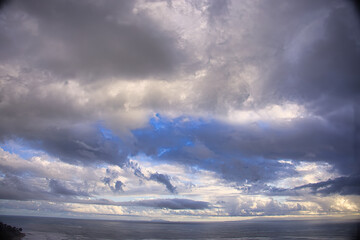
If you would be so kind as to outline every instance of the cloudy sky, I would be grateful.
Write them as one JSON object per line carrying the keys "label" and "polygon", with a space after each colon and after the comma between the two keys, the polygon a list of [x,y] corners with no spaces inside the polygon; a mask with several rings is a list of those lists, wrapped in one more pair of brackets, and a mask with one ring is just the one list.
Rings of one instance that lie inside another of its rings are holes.
{"label": "cloudy sky", "polygon": [[1,3],[0,16],[0,214],[127,219],[208,220],[223,220],[259,216],[275,216],[360,215],[360,29],[359,14],[352,2],[336,0],[269,1],[251,0],[131,1],[69,0],[12,0]]}

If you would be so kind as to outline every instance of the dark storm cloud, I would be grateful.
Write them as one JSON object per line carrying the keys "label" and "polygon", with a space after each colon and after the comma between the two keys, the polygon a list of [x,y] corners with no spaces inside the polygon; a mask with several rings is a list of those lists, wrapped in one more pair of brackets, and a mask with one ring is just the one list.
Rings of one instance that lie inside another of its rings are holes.
{"label": "dark storm cloud", "polygon": [[167,190],[172,193],[175,194],[176,192],[176,187],[172,185],[170,181],[170,177],[169,176],[165,174],[154,173],[150,175],[149,180],[152,180],[165,185]]}
{"label": "dark storm cloud", "polygon": [[307,188],[311,189],[312,193],[315,194],[329,195],[330,194],[351,195],[360,195],[360,176],[351,176],[347,177],[339,177],[334,179],[330,179],[326,181],[304,185],[294,188],[294,190],[306,189]]}
{"label": "dark storm cloud", "polygon": [[0,0],[0,10],[10,2],[10,0]]}
{"label": "dark storm cloud", "polygon": [[210,208],[209,204],[208,202],[200,201],[196,201],[188,199],[154,199],[152,200],[145,200],[135,201],[124,203],[123,202],[123,206],[139,206],[148,207],[159,208],[172,209],[176,210],[185,209],[200,210]]}
{"label": "dark storm cloud", "polygon": [[[134,1],[100,1],[96,2],[90,1],[53,1],[33,0],[31,1],[14,1],[3,9],[1,38],[8,40],[6,45],[2,45],[0,52],[7,56],[14,60],[25,60],[29,67],[37,67],[51,71],[63,77],[76,76],[85,81],[108,77],[140,77],[152,75],[162,75],[172,72],[181,59],[179,50],[177,50],[175,36],[157,26],[145,14],[133,14]],[[19,25],[28,26],[28,28],[19,26]]]}

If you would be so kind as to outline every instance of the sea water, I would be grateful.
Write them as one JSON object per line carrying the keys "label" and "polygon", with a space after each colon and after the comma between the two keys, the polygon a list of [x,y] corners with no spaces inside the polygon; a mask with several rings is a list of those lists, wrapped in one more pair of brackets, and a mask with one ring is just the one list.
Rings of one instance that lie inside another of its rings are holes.
{"label": "sea water", "polygon": [[0,221],[10,225],[23,228],[23,232],[26,234],[24,240],[82,240],[99,239],[103,240],[124,239],[245,239],[298,239],[359,239],[360,234],[359,230],[360,224],[360,220],[342,220],[338,219],[326,220],[251,220],[231,222],[155,222],[133,221],[96,220],[74,219],[33,217],[7,216],[0,216]]}

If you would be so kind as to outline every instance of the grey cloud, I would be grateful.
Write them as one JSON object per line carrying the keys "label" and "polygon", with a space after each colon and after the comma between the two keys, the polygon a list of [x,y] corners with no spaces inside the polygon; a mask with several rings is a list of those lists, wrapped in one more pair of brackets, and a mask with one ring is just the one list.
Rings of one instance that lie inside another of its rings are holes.
{"label": "grey cloud", "polygon": [[165,185],[167,190],[172,193],[175,194],[176,192],[176,187],[172,185],[170,181],[170,177],[169,176],[165,174],[154,173],[150,175],[149,180],[152,180],[161,183]]}
{"label": "grey cloud", "polygon": [[166,174],[155,173],[151,173],[149,177],[146,177],[142,171],[139,165],[133,162],[129,162],[128,161],[127,166],[134,170],[134,175],[138,177],[141,181],[144,180],[151,180],[165,185],[167,190],[172,193],[175,194],[177,193],[176,188],[176,187],[171,184],[170,177]]}
{"label": "grey cloud", "polygon": [[[11,1],[1,12],[0,37],[4,43],[0,49],[2,66],[12,66],[21,65],[17,74],[10,73],[12,67],[0,68],[0,110],[3,114],[0,119],[0,142],[15,138],[23,140],[30,147],[43,150],[64,161],[72,163],[80,163],[103,161],[120,164],[124,162],[128,154],[126,149],[121,149],[119,143],[105,139],[95,126],[99,116],[108,116],[107,107],[121,111],[125,103],[116,97],[113,103],[98,103],[83,81],[101,80],[102,85],[105,78],[119,76],[129,79],[157,75],[162,75],[172,72],[178,63],[178,51],[173,34],[163,30],[142,13],[133,14],[134,1],[108,2],[68,1],[36,1]],[[67,80],[70,76],[78,87],[75,91]],[[89,102],[80,96],[78,91],[84,92]]]}
{"label": "grey cloud", "polygon": [[[84,199],[78,197],[89,197],[88,193],[80,191],[76,191],[69,189],[57,180],[50,180],[49,185],[51,191],[49,192],[41,188],[29,185],[16,176],[6,175],[4,179],[0,181],[0,199],[7,199],[24,201],[35,200],[44,200],[56,202],[62,202],[86,204],[108,205],[117,206],[137,206],[157,208],[173,209],[177,210],[184,209],[190,209],[194,210],[211,208],[209,202],[200,201],[196,201],[188,199],[158,199],[122,202],[117,202],[105,199]],[[113,190],[116,191],[122,191],[123,182],[117,181]]]}
{"label": "grey cloud", "polygon": [[65,196],[89,196],[89,194],[85,192],[80,191],[76,191],[68,188],[61,183],[57,180],[52,179],[49,181],[49,185],[51,193],[58,195],[57,194]]}
{"label": "grey cloud", "polygon": [[62,160],[69,162],[89,161],[94,162],[99,161],[122,162],[126,156],[119,154],[119,144],[115,142],[105,138],[98,128],[97,120],[93,120],[94,111],[89,107],[79,105],[79,98],[70,93],[72,88],[66,84],[52,85],[47,80],[51,81],[52,76],[47,74],[42,74],[38,71],[22,71],[18,77],[10,78],[11,77],[0,78],[1,83],[0,92],[0,110],[2,113],[0,120],[0,140],[5,141],[9,139],[23,139],[27,146],[43,150],[54,156],[58,157]]}
{"label": "grey cloud", "polygon": [[120,192],[125,191],[123,189],[124,183],[123,183],[120,181],[116,181],[114,191],[117,192],[122,191]]}
{"label": "grey cloud", "polygon": [[[241,73],[248,63],[252,65],[267,63],[258,60],[272,58],[275,54],[265,57],[266,53],[277,46],[269,47],[264,45],[265,40],[270,45],[274,42],[279,42],[279,48],[286,45],[287,41],[316,18],[318,11],[326,10],[330,12],[325,22],[327,38],[323,40],[330,56],[334,54],[345,60],[353,59],[357,63],[357,53],[351,50],[354,46],[354,36],[349,29],[353,29],[351,20],[342,20],[343,11],[351,13],[351,9],[344,7],[336,0],[327,5],[322,1],[305,1],[290,3],[279,1],[275,4],[256,5],[264,14],[258,16],[258,22],[265,23],[255,30],[247,29],[252,37],[239,39],[232,34],[243,18],[230,21],[225,27],[223,32],[215,33],[211,37],[207,52],[213,59],[209,63],[207,74],[196,87],[197,98],[192,104],[196,110],[206,109],[226,114],[229,108],[242,108],[244,102],[253,94],[247,82],[242,80]],[[7,113],[1,119],[0,131],[4,137],[16,136],[30,140],[32,146],[42,148],[68,162],[81,161],[86,162],[105,161],[115,163],[124,163],[128,153],[123,147],[123,154],[119,154],[120,145],[102,139],[94,129],[78,130],[79,123],[93,119],[100,115],[96,105],[77,106],[70,104],[60,94],[56,95],[52,92],[48,98],[38,98],[45,93],[35,90],[32,96],[11,99],[7,102],[9,87],[1,93],[3,100],[0,109]],[[225,131],[205,133],[200,130],[194,133],[200,143],[217,157],[224,152],[221,148],[233,151],[240,146],[246,157],[257,156],[274,159],[278,158],[319,159],[337,163],[347,171],[352,164],[353,141],[348,138],[350,130],[349,121],[357,122],[350,110],[338,114],[335,108],[326,118],[333,125],[329,128],[313,119],[301,121],[291,129],[282,130],[282,125],[268,131],[252,132],[242,128],[235,134],[229,134]],[[118,6],[114,3],[109,6],[84,2],[55,2],[54,6],[36,0],[33,5],[21,1],[8,6],[4,14],[10,14],[18,9],[22,9],[34,18],[38,19],[44,26],[38,31],[56,31],[54,37],[68,41],[84,21],[88,27],[83,30],[85,38],[98,24],[105,24],[104,31],[115,28],[116,24],[110,20],[106,20],[106,13],[112,14],[115,8],[120,11],[120,19],[129,20],[131,26],[133,17],[129,10],[133,7],[131,1]],[[277,98],[275,93],[286,94],[285,101],[301,94],[307,101],[318,94],[305,95],[307,89],[315,89],[319,93],[321,85],[328,85],[319,78],[312,87],[310,77],[297,77],[292,83],[286,76],[293,73],[316,75],[306,59],[320,51],[322,47],[317,47],[319,42],[312,45],[313,50],[300,56],[298,63],[293,66],[285,60],[285,53],[276,55],[276,59],[280,62],[279,66],[290,66],[276,69],[274,73],[269,69],[271,74],[263,76],[267,83],[263,86],[265,103],[274,102]],[[213,1],[208,9],[215,19],[221,15],[230,15],[239,10],[239,4],[233,1],[228,9],[228,3]],[[346,78],[344,92],[350,85],[355,92],[354,77],[359,74],[344,74],[348,71],[345,64],[339,64],[339,68],[345,68],[338,73]],[[154,154],[153,143],[140,140],[137,144],[140,149],[150,154]],[[230,172],[232,168],[226,166],[228,161],[236,162],[237,156],[230,160],[225,159],[220,168]],[[340,83],[337,78],[331,78],[330,84],[333,92]],[[316,104],[322,109],[333,100],[326,95],[325,104]],[[35,86],[44,84],[44,82],[29,83],[25,90],[31,89]],[[244,56],[235,54],[237,51],[229,49],[241,49]],[[345,154],[345,161],[336,160],[341,154]],[[55,5],[63,10],[51,13]],[[219,40],[223,35],[227,40],[220,45]],[[338,42],[350,44],[342,44],[337,48],[331,48]],[[328,58],[331,66],[330,70],[338,68],[331,63],[332,59]],[[335,34],[341,30],[344,25],[344,35]],[[15,90],[27,82],[23,79]],[[343,96],[346,92],[340,93],[334,92],[338,97]],[[299,104],[304,103],[304,99],[296,98]],[[349,64],[349,73],[353,70],[353,64]],[[252,26],[254,19],[249,22],[242,22]],[[254,180],[263,174],[254,174]],[[283,26],[282,22],[288,22],[290,26]],[[321,64],[322,54],[316,63]],[[19,96],[14,89],[11,95]],[[199,158],[196,153],[191,153],[195,158]],[[98,18],[100,22],[91,26]],[[73,36],[78,38],[81,32]],[[359,139],[359,134],[355,135],[355,139]],[[331,150],[327,154],[323,149]],[[274,30],[273,25],[280,26]],[[278,33],[282,30],[285,35]],[[26,78],[33,76],[29,73]],[[302,14],[309,11],[309,15]],[[314,130],[319,134],[312,134]],[[134,149],[130,145],[127,149]],[[57,27],[50,28],[52,24]],[[251,55],[256,60],[251,60]],[[244,170],[244,175],[249,171]],[[81,42],[75,39],[75,43]],[[294,94],[297,90],[300,94]],[[75,98],[70,101],[76,102]],[[215,7],[219,3],[219,8]],[[74,21],[74,25],[69,26]],[[334,127],[339,129],[334,131]],[[226,141],[231,139],[236,141]],[[286,149],[281,146],[286,145]]]}
{"label": "grey cloud", "polygon": [[[283,48],[276,56],[277,60],[271,72],[265,79],[261,98],[265,104],[272,102],[293,101],[306,106],[308,111],[321,116],[349,105],[355,108],[359,103],[360,84],[357,77],[360,73],[357,66],[360,61],[360,54],[358,46],[358,40],[360,36],[358,15],[352,5],[345,1],[303,1],[292,4],[286,4],[275,19],[281,20],[285,17],[289,23],[283,29],[292,41],[283,41]],[[301,17],[300,13],[308,13]],[[293,16],[287,16],[290,12]],[[273,10],[268,10],[274,14]]]}
{"label": "grey cloud", "polygon": [[[216,27],[212,27],[208,40],[205,60],[209,59],[204,66],[207,70],[206,76],[197,87],[197,100],[194,105],[200,110],[204,110],[225,113],[230,109],[241,109],[249,107],[249,102],[252,109],[257,109],[272,103],[282,104],[287,101],[292,101],[306,106],[308,110],[320,115],[341,107],[347,104],[358,105],[359,82],[356,77],[360,74],[357,66],[360,61],[359,57],[358,40],[360,36],[358,16],[351,4],[345,1],[308,1],[290,2],[280,0],[273,3],[264,2],[254,3],[233,1],[227,4],[222,1],[213,1],[208,10],[214,13],[210,16],[221,19],[225,14],[230,20],[225,23],[218,23]],[[255,75],[246,70],[254,68]],[[231,5],[227,12],[221,9],[227,9],[227,5]]]}
{"label": "grey cloud", "polygon": [[344,195],[360,195],[360,177],[357,175],[353,175],[349,176],[341,177],[324,181],[302,185],[294,188],[280,188],[272,186],[264,185],[259,185],[255,184],[248,188],[245,192],[251,194],[263,194],[269,196],[301,196],[310,192],[312,194],[318,194],[322,196],[327,196],[337,194]]}
{"label": "grey cloud", "polygon": [[210,1],[209,2],[209,6],[207,9],[207,10],[209,14],[209,22],[213,22],[215,20],[220,19],[218,18],[224,15],[227,15],[229,10],[228,10],[230,2],[229,0],[212,0]]}
{"label": "grey cloud", "polygon": [[111,176],[111,178],[116,178],[120,176],[118,175],[120,175],[118,171],[107,168],[106,170],[106,174]]}
{"label": "grey cloud", "polygon": [[117,143],[104,139],[102,135],[95,129],[90,126],[89,128],[85,128],[81,127],[80,129],[72,128],[68,129],[54,128],[49,128],[42,132],[38,139],[29,139],[29,144],[34,147],[37,148],[45,149],[49,154],[60,157],[63,161],[79,163],[103,161],[116,163],[120,163],[125,160],[125,157],[118,153],[120,148]]}
{"label": "grey cloud", "polygon": [[256,182],[241,184],[237,184],[236,189],[241,190],[242,194],[250,196],[253,195],[262,195],[271,197],[276,196],[299,196],[298,192],[294,191],[293,189],[285,188],[281,188],[269,185],[265,183],[258,181],[260,182]]}
{"label": "grey cloud", "polygon": [[37,186],[32,186],[29,184],[25,182],[20,178],[16,176],[7,174],[0,182],[0,198],[3,199],[20,200],[24,201],[31,200],[44,200],[53,198],[53,195],[48,192],[44,189],[41,188]]}
{"label": "grey cloud", "polygon": [[[250,125],[233,125],[215,121],[203,122],[197,119],[193,119],[189,121],[161,119],[156,124],[162,125],[161,130],[154,127],[138,130],[139,134],[134,132],[137,139],[137,146],[142,146],[135,151],[142,152],[154,158],[165,161],[175,161],[182,164],[190,165],[218,172],[226,179],[239,182],[249,181],[262,183],[277,179],[296,175],[295,166],[278,162],[282,159],[290,159],[294,161],[328,162],[336,169],[347,175],[354,174],[360,169],[354,154],[355,152],[352,126],[344,124],[340,125],[324,119],[313,117],[308,117],[289,121],[271,122],[264,126],[255,123]],[[352,115],[351,109],[332,114],[340,116]],[[158,155],[159,149],[169,149],[165,154]],[[187,146],[187,142],[192,143]]]}
{"label": "grey cloud", "polygon": [[115,180],[114,187],[111,182],[112,182],[111,178],[107,177],[104,177],[106,178],[102,178],[104,179],[102,180],[104,184],[108,186],[112,191],[116,193],[118,192],[122,192],[124,191],[123,189],[124,183],[118,180],[116,182]]}
{"label": "grey cloud", "polygon": [[[7,45],[0,49],[13,59],[19,58],[26,59],[28,65],[51,71],[61,76],[70,77],[79,76],[85,81],[92,79],[121,76],[130,78],[154,75],[163,75],[174,71],[176,66],[181,60],[181,52],[177,49],[175,35],[163,30],[142,13],[133,14],[134,1],[114,1],[100,2],[78,1],[50,1],[36,0],[32,1],[15,1],[3,9],[4,20],[9,28],[2,32],[2,38],[15,40]],[[22,13],[22,19],[16,16]],[[29,27],[18,27],[23,24]],[[16,39],[15,36],[23,36]]]}
{"label": "grey cloud", "polygon": [[334,179],[330,179],[326,181],[315,183],[303,185],[295,188],[292,190],[299,190],[308,188],[311,189],[312,193],[315,194],[329,195],[330,194],[351,195],[360,195],[360,176],[350,176],[348,177],[339,177]]}
{"label": "grey cloud", "polygon": [[[285,203],[282,203],[278,201],[271,199],[267,201],[256,199],[251,198],[231,199],[226,199],[221,203],[227,212],[232,216],[261,216],[268,215],[266,216],[277,215],[282,215],[297,214],[301,211],[305,211],[308,209],[299,203],[291,206]],[[256,202],[255,207],[253,206]]]}
{"label": "grey cloud", "polygon": [[[93,96],[84,82],[111,77],[120,76],[128,79],[149,77],[173,73],[182,58],[173,33],[164,31],[143,13],[132,15],[133,1],[117,3],[74,1],[15,1],[1,9],[0,40],[4,43],[0,49],[0,60],[3,64],[23,66],[18,77],[11,73],[12,69],[2,72],[0,87],[0,139],[21,138],[28,146],[41,149],[67,162],[84,164],[104,161],[121,165],[126,161],[128,156],[143,152],[152,157],[166,161],[174,161],[218,172],[227,180],[240,182],[248,181],[261,183],[296,174],[295,170],[278,162],[279,159],[291,159],[295,161],[324,161],[333,165],[343,174],[358,174],[360,141],[359,126],[359,74],[358,22],[353,10],[347,2],[335,1],[287,1],[242,3],[238,1],[211,1],[205,15],[212,24],[210,33],[206,37],[205,52],[201,52],[204,75],[195,83],[186,106],[169,105],[174,113],[188,113],[183,109],[190,109],[195,112],[225,115],[232,109],[256,110],[273,103],[293,102],[306,107],[308,115],[290,122],[271,123],[263,128],[255,123],[240,126],[222,123],[216,121],[197,127],[174,125],[172,130],[156,131],[152,129],[148,135],[133,136],[122,143],[106,140],[92,124],[109,112],[123,111],[125,103],[122,97],[111,99],[115,104],[102,104],[84,102],[68,93],[72,89],[64,87],[53,92],[49,83],[62,81],[73,76],[87,94],[83,99],[99,97]],[[142,179],[154,181],[164,184],[169,192],[175,193],[176,189],[166,174],[154,173],[147,179],[140,168],[134,168],[135,175]],[[172,100],[152,92],[155,100],[144,107],[152,111],[167,111],[166,104]],[[158,149],[164,147],[173,148],[161,157],[157,156]],[[192,139],[194,146],[182,146],[184,136]],[[310,31],[314,24],[320,26],[316,31]],[[118,125],[126,125],[123,121],[116,119]],[[98,84],[110,84],[100,80]],[[253,67],[255,72],[246,72]],[[228,17],[228,21],[220,21]]]}
{"label": "grey cloud", "polygon": [[138,163],[133,162],[129,161],[131,162],[127,162],[126,165],[128,167],[134,171],[134,175],[141,179],[145,179],[146,178],[141,169],[141,168]]}
{"label": "grey cloud", "polygon": [[258,194],[263,194],[269,196],[299,196],[303,194],[304,192],[295,191],[294,189],[283,188],[279,188],[270,186],[266,186],[262,189],[256,189],[259,191],[255,191],[251,193]]}
{"label": "grey cloud", "polygon": [[103,178],[102,182],[103,181],[105,185],[109,185],[110,187],[110,183],[111,179],[112,178],[107,177]]}
{"label": "grey cloud", "polygon": [[144,179],[145,177],[143,173],[141,172],[140,168],[136,168],[134,171],[135,176],[140,177],[138,178]]}
{"label": "grey cloud", "polygon": [[21,201],[36,200],[63,201],[70,201],[79,197],[88,197],[91,195],[85,191],[73,190],[68,188],[62,183],[57,180],[53,179],[49,181],[48,185],[42,185],[40,179],[24,179],[21,177],[9,174],[6,174],[4,178],[0,182],[0,199],[21,200]]}
{"label": "grey cloud", "polygon": [[208,202],[200,201],[196,201],[188,199],[154,199],[152,200],[144,200],[128,202],[123,204],[125,206],[142,206],[147,207],[162,208],[178,210],[183,209],[201,210],[210,208],[210,204]]}
{"label": "grey cloud", "polygon": [[3,0],[1,1],[0,2],[0,10],[10,2],[10,0]]}
{"label": "grey cloud", "polygon": [[199,210],[211,208],[211,204],[209,202],[201,201],[197,201],[189,199],[180,199],[176,198],[174,199],[160,199],[142,200],[134,201],[120,202],[116,202],[105,199],[95,200],[75,200],[76,202],[86,204],[112,205],[129,207],[134,206],[145,207],[158,208],[167,209],[180,210],[184,209]]}
{"label": "grey cloud", "polygon": [[[101,199],[93,200],[81,199],[69,198],[64,201],[70,203],[89,204],[102,205],[113,206],[136,207],[144,207],[164,209],[181,210],[200,210],[212,208],[209,202],[201,201],[196,201],[188,199],[159,199],[143,200],[135,201],[121,202],[117,202],[105,199]],[[57,201],[57,199],[49,199],[52,201]],[[36,199],[39,200],[45,200],[43,199]]]}
{"label": "grey cloud", "polygon": [[91,116],[91,111],[78,105],[79,98],[71,94],[71,85],[64,83],[55,87],[50,85],[53,78],[51,75],[42,73],[36,70],[21,70],[17,76],[10,76],[5,70],[3,74],[7,74],[0,77],[1,84],[0,93],[1,104],[0,106],[1,110],[4,114],[0,120],[0,134],[4,135],[15,134],[19,134],[22,132],[41,130],[46,127],[73,124]]}

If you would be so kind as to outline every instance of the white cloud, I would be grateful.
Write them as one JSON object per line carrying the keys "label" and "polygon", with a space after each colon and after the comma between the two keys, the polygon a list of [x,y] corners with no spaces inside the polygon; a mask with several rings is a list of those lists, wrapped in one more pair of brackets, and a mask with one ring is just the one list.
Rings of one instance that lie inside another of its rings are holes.
{"label": "white cloud", "polygon": [[66,204],[65,206],[66,210],[73,212],[80,213],[94,214],[105,215],[122,215],[124,212],[123,207],[117,206],[109,206],[90,204]]}
{"label": "white cloud", "polygon": [[294,167],[294,170],[298,173],[294,176],[280,179],[268,184],[279,188],[283,188],[290,189],[295,187],[312,183],[318,183],[316,182],[326,181],[330,179],[334,179],[341,176],[334,168],[331,164],[324,162],[308,162],[300,161],[295,163],[292,161],[279,160],[280,163],[287,164]]}
{"label": "white cloud", "polygon": [[269,123],[280,121],[289,121],[300,118],[304,117],[305,113],[304,107],[298,105],[294,103],[288,103],[283,105],[269,105],[261,109],[257,110],[230,110],[226,119],[224,119],[228,121],[234,123],[246,124],[258,122]]}

